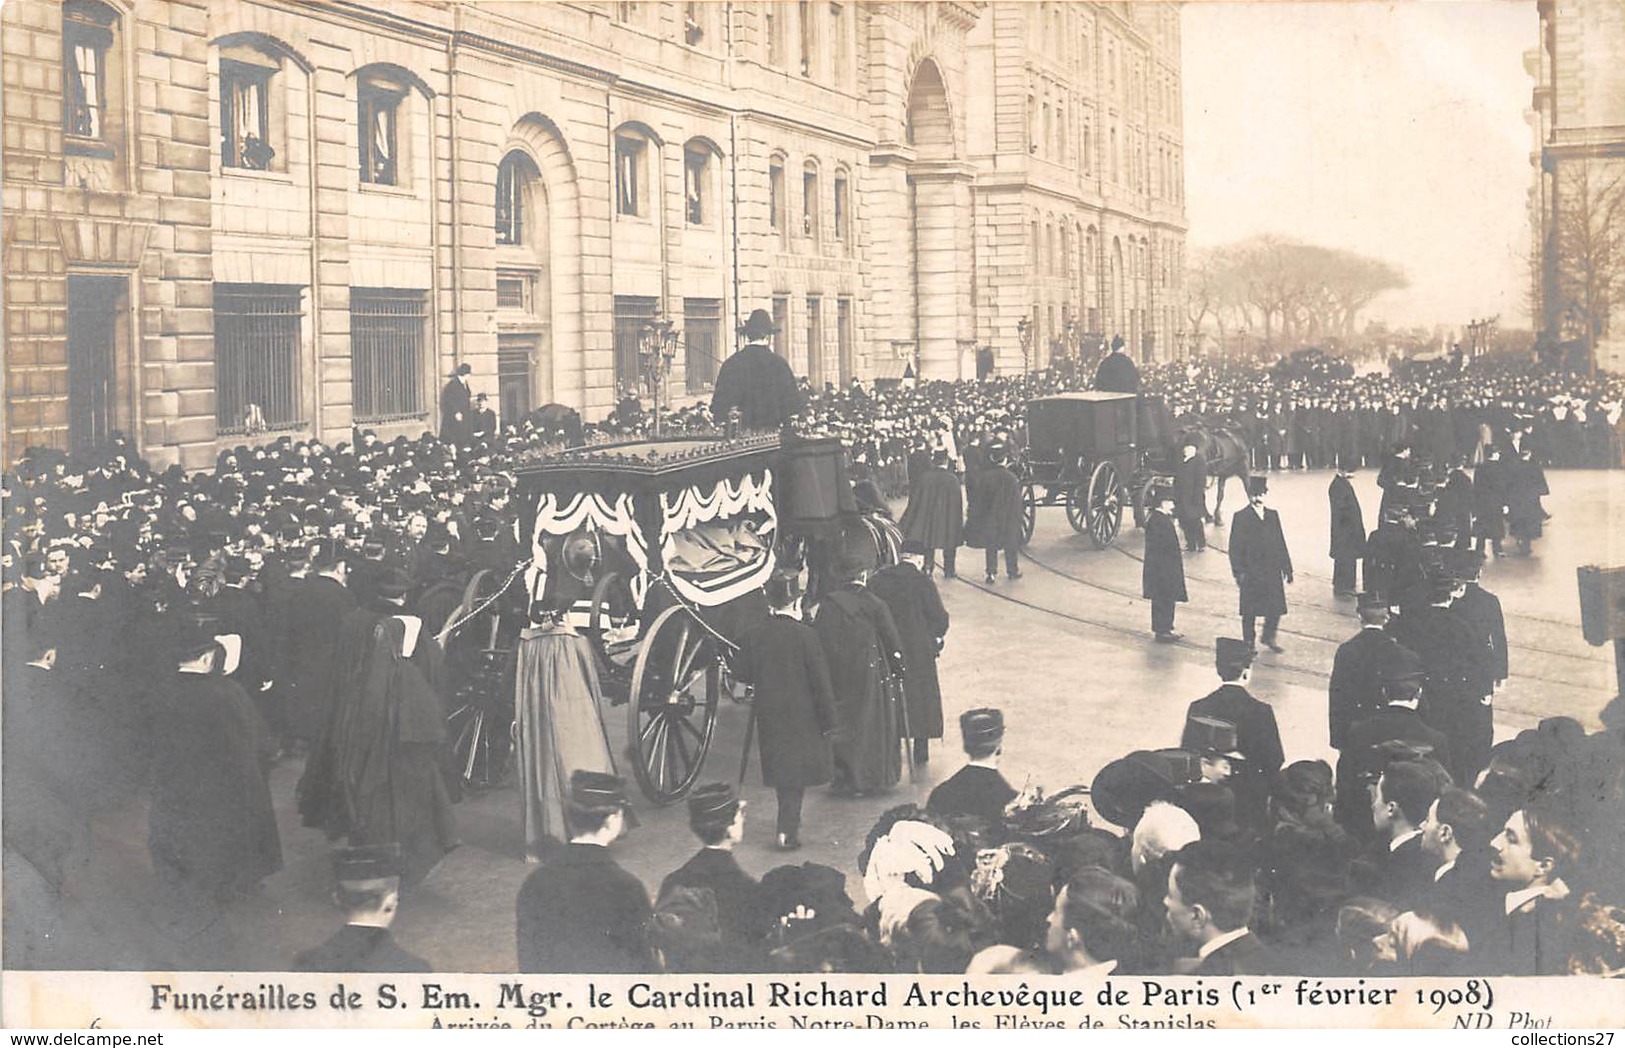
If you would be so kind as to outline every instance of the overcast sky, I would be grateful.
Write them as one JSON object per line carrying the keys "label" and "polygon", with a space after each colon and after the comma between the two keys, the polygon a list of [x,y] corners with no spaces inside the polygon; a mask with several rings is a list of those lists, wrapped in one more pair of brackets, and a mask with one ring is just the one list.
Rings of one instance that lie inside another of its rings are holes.
{"label": "overcast sky", "polygon": [[1184,134],[1190,246],[1221,245],[1268,231],[1380,257],[1404,268],[1412,287],[1380,298],[1365,314],[1395,323],[1458,324],[1497,313],[1505,326],[1528,326],[1526,305],[1530,129],[1523,118],[1534,83],[1522,68],[1522,52],[1538,42],[1538,20],[1533,2],[1445,0],[1381,3],[1349,0],[1317,3],[1189,3],[1183,8]]}

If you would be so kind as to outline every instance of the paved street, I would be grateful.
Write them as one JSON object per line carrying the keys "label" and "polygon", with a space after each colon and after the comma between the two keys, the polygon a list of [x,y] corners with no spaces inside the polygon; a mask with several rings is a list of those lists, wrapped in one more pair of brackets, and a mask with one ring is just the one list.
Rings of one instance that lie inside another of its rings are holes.
{"label": "paved street", "polygon": [[[861,898],[854,862],[866,829],[886,806],[916,799],[958,766],[957,715],[966,708],[993,704],[1007,711],[1005,774],[1018,787],[1027,779],[1053,789],[1090,780],[1100,765],[1133,749],[1175,744],[1186,704],[1215,686],[1210,656],[1215,635],[1240,633],[1225,553],[1226,529],[1211,530],[1214,549],[1186,558],[1191,603],[1179,607],[1177,627],[1186,640],[1170,646],[1150,644],[1148,605],[1139,598],[1141,536],[1127,521],[1117,549],[1096,552],[1055,510],[1042,510],[1023,579],[982,588],[979,551],[961,551],[962,580],[942,585],[953,623],[941,663],[949,735],[915,785],[905,782],[889,797],[839,801],[818,790],[808,796],[800,861],[818,861],[848,871],[853,897]],[[257,895],[221,913],[201,912],[160,894],[145,854],[146,810],[138,799],[99,820],[97,860],[73,884],[68,917],[51,945],[32,958],[7,954],[8,965],[37,967],[282,969],[299,950],[326,938],[339,920],[328,899],[327,845],[318,833],[299,827],[293,800],[298,762],[278,766],[273,777],[286,866]],[[1553,714],[1570,713],[1591,729],[1614,684],[1610,650],[1589,648],[1581,638],[1574,569],[1585,563],[1625,564],[1625,473],[1553,471],[1547,507],[1554,514],[1534,559],[1503,559],[1486,565],[1485,581],[1507,610],[1513,680],[1495,697],[1498,740]],[[463,843],[405,900],[396,928],[401,942],[443,970],[504,971],[514,968],[513,899],[529,868],[520,860],[519,805],[511,788],[466,799],[458,808]],[[1327,472],[1272,475],[1272,504],[1280,510],[1298,574],[1280,639],[1286,652],[1260,656],[1252,691],[1275,707],[1288,758],[1327,757],[1324,689],[1335,646],[1357,629],[1352,601],[1332,598],[1327,550]],[[643,806],[641,827],[616,848],[619,860],[652,887],[694,849],[682,804],[658,810]],[[773,795],[761,787],[754,762],[744,791],[752,810],[740,862],[758,875],[782,861],[770,847]],[[708,777],[732,779],[737,770],[747,711],[725,707],[708,764]],[[26,873],[7,869],[8,905],[33,905]],[[1375,472],[1355,478],[1369,526],[1376,516]],[[624,734],[624,710],[608,710],[612,735]],[[1227,513],[1242,506],[1240,486],[1231,485]]]}

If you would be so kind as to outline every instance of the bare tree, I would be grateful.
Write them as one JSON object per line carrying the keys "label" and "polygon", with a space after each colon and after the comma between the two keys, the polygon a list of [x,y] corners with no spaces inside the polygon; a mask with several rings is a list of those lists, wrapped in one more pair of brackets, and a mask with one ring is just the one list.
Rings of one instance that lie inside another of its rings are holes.
{"label": "bare tree", "polygon": [[1587,158],[1563,159],[1558,167],[1556,212],[1547,237],[1554,299],[1550,304],[1565,336],[1584,340],[1590,373],[1596,374],[1596,339],[1607,331],[1611,307],[1625,296],[1625,164],[1596,162]]}

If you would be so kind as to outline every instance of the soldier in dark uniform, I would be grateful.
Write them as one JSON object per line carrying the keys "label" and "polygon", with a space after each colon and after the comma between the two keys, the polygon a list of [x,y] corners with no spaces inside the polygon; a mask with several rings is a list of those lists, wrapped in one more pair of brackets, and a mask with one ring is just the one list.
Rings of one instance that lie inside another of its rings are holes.
{"label": "soldier in dark uniform", "polygon": [[927,811],[946,817],[964,815],[974,817],[984,822],[996,836],[1002,836],[1004,808],[1018,795],[998,770],[1004,734],[1004,719],[1001,711],[993,708],[979,708],[964,712],[960,718],[963,747],[968,759],[967,764],[952,776],[933,789],[928,799]]}
{"label": "soldier in dark uniform", "polygon": [[1173,630],[1177,603],[1188,601],[1180,543],[1172,518],[1175,508],[1175,500],[1172,492],[1158,488],[1151,493],[1151,509],[1146,518],[1144,556],[1142,574],[1142,596],[1151,601],[1152,631],[1156,642],[1171,643],[1183,636]]}
{"label": "soldier in dark uniform", "polygon": [[1368,839],[1372,831],[1369,790],[1387,761],[1385,746],[1398,742],[1410,755],[1425,756],[1448,768],[1450,754],[1448,738],[1422,720],[1418,710],[1423,694],[1424,673],[1418,657],[1400,646],[1382,668],[1383,691],[1387,701],[1383,708],[1347,728],[1336,772],[1336,818],[1350,833]]}
{"label": "soldier in dark uniform", "polygon": [[433,970],[426,960],[401,948],[393,939],[390,928],[398,912],[400,884],[398,850],[388,845],[337,848],[332,859],[337,883],[335,898],[345,917],[346,925],[320,946],[298,953],[292,969],[305,972],[428,972]]}
{"label": "soldier in dark uniform", "polygon": [[1383,691],[1383,675],[1386,667],[1399,657],[1399,644],[1386,629],[1390,612],[1387,601],[1373,594],[1361,594],[1357,605],[1362,627],[1356,635],[1340,645],[1334,657],[1329,686],[1329,744],[1340,752],[1344,747],[1349,728],[1381,709],[1386,703]]}
{"label": "soldier in dark uniform", "polygon": [[884,601],[891,612],[900,636],[904,658],[904,691],[907,704],[906,724],[900,725],[912,740],[913,756],[916,763],[923,764],[929,760],[929,740],[943,738],[942,696],[935,661],[942,650],[950,619],[934,583],[914,562],[918,555],[911,554],[899,563],[879,570],[870,581],[870,591]]}
{"label": "soldier in dark uniform", "polygon": [[1490,698],[1480,693],[1483,676],[1484,645],[1466,619],[1451,609],[1458,584],[1453,579],[1441,578],[1430,582],[1430,604],[1403,612],[1390,626],[1399,643],[1417,654],[1423,666],[1426,684],[1422,718],[1448,737],[1451,762],[1445,765],[1457,782],[1472,783],[1487,760],[1493,732]]}
{"label": "soldier in dark uniform", "polygon": [[1097,366],[1094,385],[1097,391],[1137,394],[1139,390],[1140,379],[1137,366],[1124,350],[1126,346],[1121,335],[1115,335],[1111,343],[1111,351]]}
{"label": "soldier in dark uniform", "polygon": [[[1265,507],[1264,498],[1267,491],[1267,477],[1255,476],[1248,479],[1249,506],[1237,512],[1232,518],[1229,555],[1231,570],[1239,589],[1239,610],[1242,620],[1243,639],[1251,649],[1259,639],[1273,652],[1279,653],[1285,649],[1276,643],[1279,620],[1287,611],[1284,585],[1293,582],[1293,568],[1277,511]],[[1256,619],[1264,618],[1262,637],[1256,633]]]}
{"label": "soldier in dark uniform", "polygon": [[1250,829],[1265,829],[1270,783],[1283,764],[1284,754],[1273,708],[1252,696],[1246,688],[1253,659],[1252,649],[1246,642],[1230,638],[1217,638],[1215,644],[1215,666],[1222,685],[1210,694],[1191,703],[1186,713],[1186,727],[1180,748],[1196,753],[1198,740],[1191,727],[1192,718],[1207,718],[1235,724],[1238,750],[1246,760],[1234,769],[1229,785],[1236,795],[1237,819]]}
{"label": "soldier in dark uniform", "polygon": [[767,342],[776,331],[766,310],[756,309],[750,315],[742,329],[746,344],[724,363],[718,371],[710,410],[713,417],[719,424],[727,421],[730,411],[736,408],[740,411],[740,423],[747,429],[777,429],[793,419],[801,410],[804,399],[788,363],[774,352]]}
{"label": "soldier in dark uniform", "polygon": [[1359,560],[1365,552],[1366,536],[1360,504],[1351,482],[1352,463],[1340,455],[1336,475],[1330,483],[1328,490],[1330,509],[1330,555],[1334,563],[1333,583],[1335,596],[1354,596],[1357,586],[1356,572]]}
{"label": "soldier in dark uniform", "polygon": [[658,898],[664,899],[676,887],[711,890],[715,899],[723,949],[731,971],[752,971],[760,966],[759,954],[768,927],[761,884],[741,869],[733,854],[734,847],[743,840],[746,806],[731,787],[722,783],[711,783],[694,788],[687,800],[690,828],[702,845],[702,849],[661,882]]}
{"label": "soldier in dark uniform", "polygon": [[615,862],[608,847],[624,831],[629,807],[622,778],[607,773],[576,770],[571,774],[566,816],[572,836],[567,848],[546,861],[525,880],[517,897],[517,969],[522,972],[553,973],[634,973],[651,971],[652,962],[643,931],[652,909],[644,886]]}
{"label": "soldier in dark uniform", "polygon": [[1206,463],[1194,442],[1186,439],[1181,445],[1181,460],[1175,469],[1173,490],[1175,503],[1175,514],[1184,536],[1186,552],[1200,552],[1207,548],[1203,523],[1210,518],[1205,499],[1205,492],[1207,476]]}

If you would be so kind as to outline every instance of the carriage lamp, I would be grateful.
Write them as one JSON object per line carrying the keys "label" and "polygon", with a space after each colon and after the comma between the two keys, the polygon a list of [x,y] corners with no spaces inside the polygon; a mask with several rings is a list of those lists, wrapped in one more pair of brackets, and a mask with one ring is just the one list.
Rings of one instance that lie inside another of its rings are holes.
{"label": "carriage lamp", "polygon": [[680,336],[673,321],[668,319],[656,318],[645,323],[640,334],[638,349],[642,373],[650,391],[653,404],[653,433],[658,438],[661,430],[661,402],[666,378],[674,361]]}
{"label": "carriage lamp", "polygon": [[1017,332],[1023,358],[1024,372],[1031,373],[1030,353],[1033,331],[1033,326],[1030,317],[1024,316],[1017,321]]}

